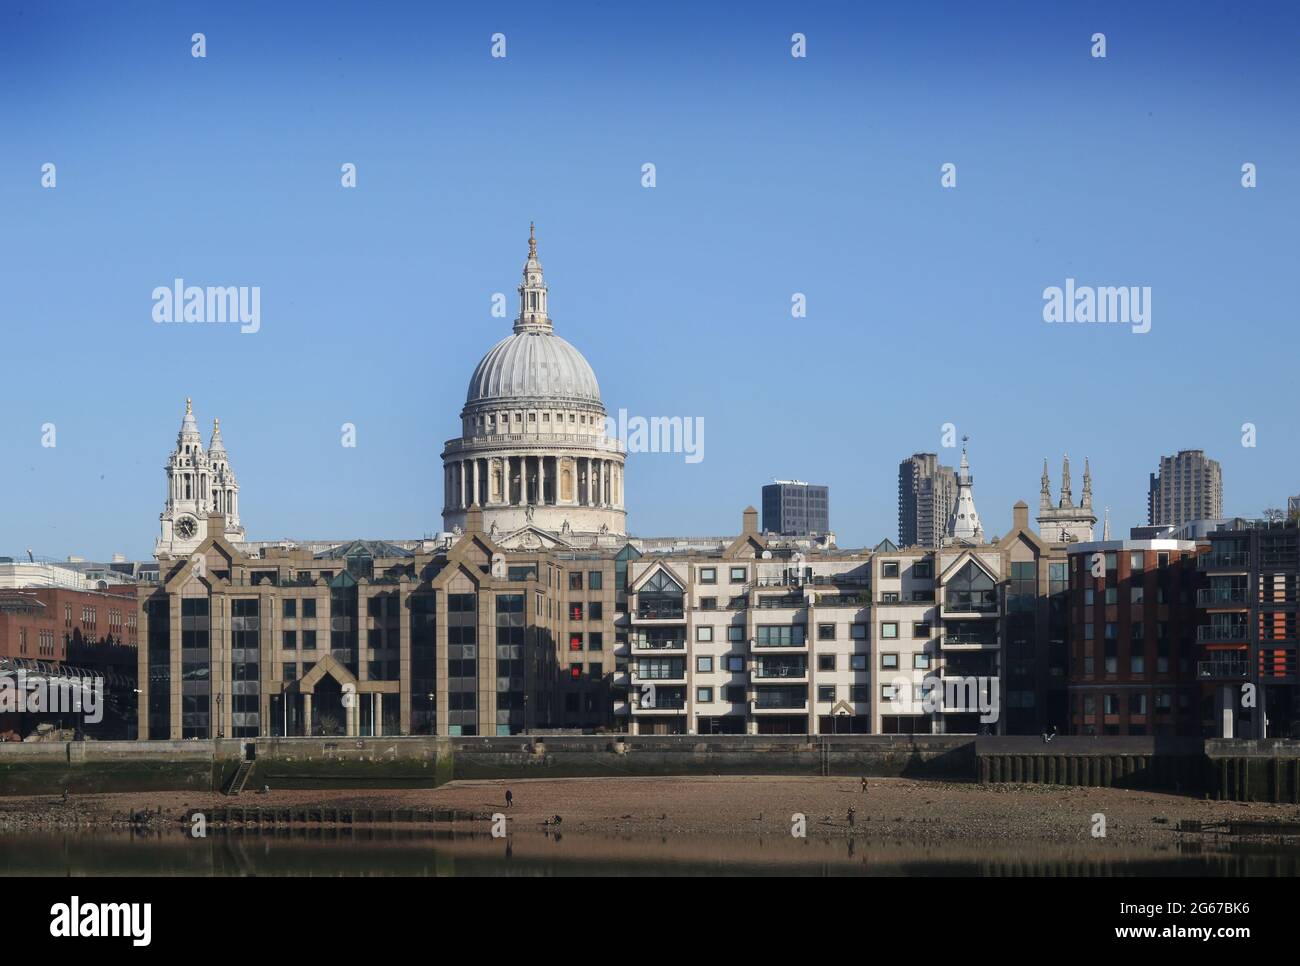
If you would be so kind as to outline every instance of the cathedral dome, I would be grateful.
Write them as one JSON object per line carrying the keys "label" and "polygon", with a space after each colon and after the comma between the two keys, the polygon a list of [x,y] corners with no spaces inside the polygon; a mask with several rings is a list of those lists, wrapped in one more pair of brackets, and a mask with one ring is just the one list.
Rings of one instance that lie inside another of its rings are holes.
{"label": "cathedral dome", "polygon": [[515,332],[490,349],[479,363],[470,380],[466,400],[467,405],[525,400],[603,406],[595,373],[583,355],[567,341],[549,331],[527,330]]}

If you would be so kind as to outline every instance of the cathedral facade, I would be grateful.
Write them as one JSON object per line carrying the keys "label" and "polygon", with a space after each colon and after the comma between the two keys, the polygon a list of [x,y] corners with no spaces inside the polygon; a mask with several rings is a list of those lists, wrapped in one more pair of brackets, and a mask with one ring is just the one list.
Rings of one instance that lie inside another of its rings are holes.
{"label": "cathedral facade", "polygon": [[522,548],[611,543],[626,533],[623,446],[606,433],[606,411],[594,371],[580,352],[556,333],[548,312],[548,292],[532,229],[520,287],[520,310],[511,334],[488,350],[472,374],[461,416],[461,436],[446,442],[441,455],[444,468],[443,529],[452,532],[464,531],[470,510],[481,510],[484,528],[505,546]]}

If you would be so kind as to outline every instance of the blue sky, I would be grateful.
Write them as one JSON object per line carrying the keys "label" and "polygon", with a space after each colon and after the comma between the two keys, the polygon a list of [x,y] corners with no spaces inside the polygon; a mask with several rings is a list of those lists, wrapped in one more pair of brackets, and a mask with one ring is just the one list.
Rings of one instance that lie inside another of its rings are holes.
{"label": "blue sky", "polygon": [[[508,292],[512,317],[530,219],[536,221],[556,328],[592,361],[610,411],[705,418],[705,460],[633,455],[626,471],[630,529],[639,534],[730,533],[773,476],[830,484],[833,525],[845,546],[896,536],[897,462],[914,451],[938,451],[944,422],[970,435],[976,499],[989,533],[1005,532],[1014,499],[1036,503],[1042,459],[1091,456],[1097,507],[1109,504],[1117,531],[1144,521],[1147,478],[1161,454],[1201,447],[1223,462],[1227,512],[1255,515],[1300,490],[1294,383],[1300,137],[1296,110],[1300,8],[1291,3],[861,4],[662,4],[354,4],[0,3],[0,354],[8,388],[0,412],[0,553],[147,557],[157,536],[164,470],[188,395],[203,426],[220,415],[250,538],[414,537],[440,529],[442,442],[456,434],[467,381],[479,357],[510,329],[489,313],[492,292]],[[191,284],[261,286],[262,330],[153,324],[151,291],[179,276]],[[1070,277],[1082,284],[1151,286],[1152,330],[1044,324],[1042,290]],[[358,165],[358,188],[340,188],[341,163]],[[790,57],[792,32],[807,34],[808,58]],[[807,294],[808,318],[790,317],[793,292]],[[957,188],[940,188],[942,163],[957,164]],[[488,56],[495,31],[507,34],[507,58]],[[1258,188],[1240,187],[1244,162],[1258,165]],[[1108,36],[1105,60],[1088,55],[1095,31]],[[339,446],[342,423],[357,425],[357,448]],[[206,33],[207,58],[190,56],[192,32]],[[657,165],[658,187],[641,188],[642,163]],[[57,164],[58,188],[40,187],[44,163]],[[1242,423],[1256,423],[1258,446],[1241,446]],[[43,423],[57,426],[57,447],[41,447]]]}

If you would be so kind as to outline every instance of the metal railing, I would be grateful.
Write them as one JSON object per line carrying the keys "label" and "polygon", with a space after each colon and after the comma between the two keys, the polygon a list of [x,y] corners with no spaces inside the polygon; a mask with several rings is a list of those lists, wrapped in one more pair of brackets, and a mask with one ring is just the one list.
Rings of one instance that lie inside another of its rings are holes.
{"label": "metal railing", "polygon": [[1215,679],[1230,678],[1245,678],[1248,673],[1248,664],[1243,661],[1203,661],[1197,663],[1197,673],[1199,678]]}
{"label": "metal railing", "polygon": [[1197,640],[1201,642],[1248,642],[1249,634],[1248,624],[1242,623],[1231,625],[1201,625],[1197,627]]}
{"label": "metal railing", "polygon": [[1248,568],[1250,554],[1246,551],[1222,551],[1203,554],[1196,558],[1196,566],[1198,570],[1233,568]]}
{"label": "metal railing", "polygon": [[1202,606],[1212,606],[1218,604],[1239,604],[1245,606],[1247,599],[1247,591],[1243,588],[1206,588],[1197,590],[1197,605]]}

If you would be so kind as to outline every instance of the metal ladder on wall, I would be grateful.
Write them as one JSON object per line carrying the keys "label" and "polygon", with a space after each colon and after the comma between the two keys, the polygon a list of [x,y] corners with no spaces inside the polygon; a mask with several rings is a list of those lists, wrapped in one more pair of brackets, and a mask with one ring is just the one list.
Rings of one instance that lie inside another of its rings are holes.
{"label": "metal ladder on wall", "polygon": [[241,761],[237,770],[226,790],[226,795],[231,796],[238,796],[243,790],[252,771],[254,766],[254,762],[246,759]]}

